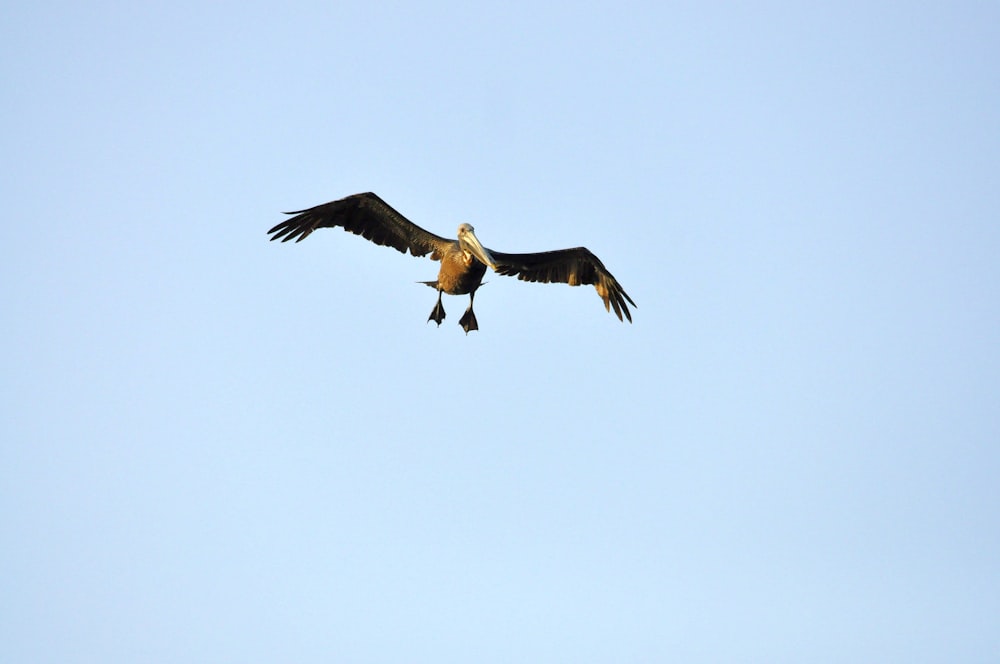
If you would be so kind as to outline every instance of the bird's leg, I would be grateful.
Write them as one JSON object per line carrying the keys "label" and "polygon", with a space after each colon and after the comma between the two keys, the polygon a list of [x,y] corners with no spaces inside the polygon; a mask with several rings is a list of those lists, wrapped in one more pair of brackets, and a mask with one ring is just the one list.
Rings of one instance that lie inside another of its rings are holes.
{"label": "bird's leg", "polygon": [[476,317],[473,311],[474,290],[470,295],[470,302],[469,306],[460,320],[459,323],[467,334],[472,330],[479,330]]}
{"label": "bird's leg", "polygon": [[428,323],[432,320],[436,322],[439,327],[446,316],[442,303],[442,292],[439,288],[438,293],[438,300],[428,319]]}

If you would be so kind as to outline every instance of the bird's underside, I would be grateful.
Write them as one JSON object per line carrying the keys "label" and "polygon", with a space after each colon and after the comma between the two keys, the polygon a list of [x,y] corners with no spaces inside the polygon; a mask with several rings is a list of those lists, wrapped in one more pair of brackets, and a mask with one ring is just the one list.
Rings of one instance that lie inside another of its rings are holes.
{"label": "bird's underside", "polygon": [[474,296],[488,267],[500,275],[515,276],[522,281],[576,285],[593,285],[602,299],[607,311],[613,309],[619,320],[632,320],[628,305],[636,306],[614,277],[597,257],[584,247],[545,252],[513,254],[489,250],[482,246],[469,223],[460,225],[457,240],[450,240],[427,231],[405,218],[375,194],[370,192],[354,195],[304,210],[288,213],[292,216],[270,229],[271,240],[300,241],[318,228],[338,226],[373,242],[415,256],[427,256],[441,264],[437,280],[424,283],[438,290],[438,300],[428,320],[441,324],[445,317],[441,299],[443,293],[470,296],[469,306],[459,322],[466,333],[479,329],[473,309]]}

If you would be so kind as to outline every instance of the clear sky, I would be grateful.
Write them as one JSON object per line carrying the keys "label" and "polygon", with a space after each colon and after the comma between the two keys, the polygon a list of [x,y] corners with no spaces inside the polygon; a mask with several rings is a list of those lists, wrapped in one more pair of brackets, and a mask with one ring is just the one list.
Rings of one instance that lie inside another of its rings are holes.
{"label": "clear sky", "polygon": [[[694,3],[9,2],[0,11],[0,66],[3,75],[0,408],[0,660],[7,662],[1000,662],[1000,9],[994,2]],[[468,298],[445,297],[446,323],[428,324],[437,265],[328,229],[299,244],[268,243],[265,231],[290,211],[370,189],[421,226],[448,237],[468,221],[487,247],[514,253],[585,245],[599,255],[637,303],[632,326],[606,313],[592,288],[529,284],[492,274],[475,301],[481,330],[465,336],[457,324]]]}

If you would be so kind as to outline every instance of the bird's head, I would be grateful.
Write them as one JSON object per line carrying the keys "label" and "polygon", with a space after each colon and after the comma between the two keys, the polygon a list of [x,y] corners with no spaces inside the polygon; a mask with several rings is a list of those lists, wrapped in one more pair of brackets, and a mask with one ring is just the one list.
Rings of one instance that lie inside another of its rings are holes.
{"label": "bird's head", "polygon": [[467,223],[463,223],[458,228],[458,240],[460,248],[465,252],[469,253],[482,263],[496,270],[497,266],[493,258],[488,249],[483,246],[475,235],[473,226]]}

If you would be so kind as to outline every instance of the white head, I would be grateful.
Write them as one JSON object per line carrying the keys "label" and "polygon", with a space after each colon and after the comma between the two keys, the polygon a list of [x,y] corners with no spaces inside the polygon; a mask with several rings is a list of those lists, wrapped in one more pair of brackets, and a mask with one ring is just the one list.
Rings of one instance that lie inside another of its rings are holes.
{"label": "white head", "polygon": [[473,226],[467,223],[463,223],[458,228],[458,240],[460,248],[464,251],[470,254],[486,265],[496,270],[496,264],[491,254],[479,241],[474,232]]}

